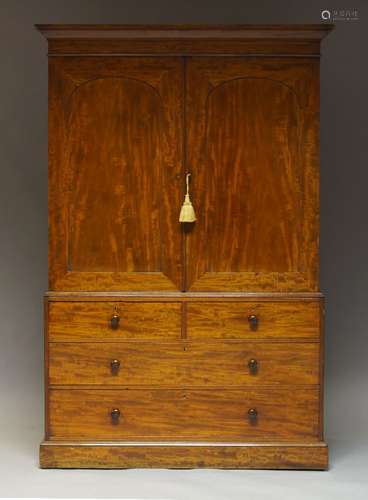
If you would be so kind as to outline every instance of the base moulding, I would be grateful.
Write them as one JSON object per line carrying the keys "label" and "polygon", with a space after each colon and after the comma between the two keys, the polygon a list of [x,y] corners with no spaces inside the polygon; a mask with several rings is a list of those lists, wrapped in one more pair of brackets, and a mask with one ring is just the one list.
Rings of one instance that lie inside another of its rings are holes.
{"label": "base moulding", "polygon": [[99,468],[103,469],[136,468],[181,468],[276,469],[302,469],[323,470],[328,468],[328,449],[326,443],[322,442],[314,443],[261,443],[191,443],[174,442],[170,443],[126,442],[76,442],[44,441],[40,447],[40,468]]}

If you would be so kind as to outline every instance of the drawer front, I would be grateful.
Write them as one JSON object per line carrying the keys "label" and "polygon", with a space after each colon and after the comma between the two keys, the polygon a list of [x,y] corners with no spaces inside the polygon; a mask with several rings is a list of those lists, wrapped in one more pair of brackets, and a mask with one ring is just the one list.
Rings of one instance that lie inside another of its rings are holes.
{"label": "drawer front", "polygon": [[170,339],[175,340],[181,338],[181,305],[176,303],[109,302],[50,302],[49,307],[49,316],[48,333],[50,341],[96,341],[146,339]]}
{"label": "drawer front", "polygon": [[49,384],[69,385],[92,384],[114,385],[207,386],[290,384],[319,384],[319,343],[281,343],[219,342],[210,344],[181,342],[161,344],[157,343],[130,343],[50,343],[49,348]]}
{"label": "drawer front", "polygon": [[207,338],[217,338],[230,339],[234,338],[249,339],[307,338],[318,339],[320,327],[320,306],[318,302],[242,302],[214,303],[193,302],[187,304],[187,337],[192,339]]}
{"label": "drawer front", "polygon": [[142,439],[175,440],[254,441],[318,440],[319,421],[318,417],[319,399],[319,389],[284,389],[251,391],[228,390],[219,391],[182,390],[69,390],[51,389],[49,396],[49,439],[62,440],[74,439],[83,440],[131,440]]}

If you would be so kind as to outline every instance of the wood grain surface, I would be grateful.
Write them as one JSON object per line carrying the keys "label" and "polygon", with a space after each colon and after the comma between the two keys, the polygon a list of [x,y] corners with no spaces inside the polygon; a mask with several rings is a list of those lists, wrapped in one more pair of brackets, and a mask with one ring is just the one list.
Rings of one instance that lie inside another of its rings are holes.
{"label": "wood grain surface", "polygon": [[69,272],[159,272],[161,268],[161,193],[167,189],[162,180],[160,145],[162,141],[162,104],[159,92],[143,81],[133,80],[120,76],[110,78],[100,78],[80,84],[70,97],[67,129],[72,141],[68,154],[73,189],[69,198],[69,242],[68,265]]}
{"label": "wood grain surface", "polygon": [[[305,389],[288,387],[283,388],[244,390],[136,390],[132,389],[120,390],[72,390],[50,389],[49,400],[49,439],[106,440],[166,439],[171,440],[226,440],[259,442],[270,441],[319,441],[319,392],[318,388]],[[256,424],[250,423],[246,412],[251,408],[256,408],[258,412],[258,420]],[[119,424],[112,423],[110,414],[113,408],[120,409],[121,415]]]}
{"label": "wood grain surface", "polygon": [[[180,58],[166,58],[165,63],[154,65],[151,58],[145,58],[139,69],[131,58],[114,58],[107,62],[98,58],[58,58],[50,63],[50,151],[50,227],[51,281],[58,282],[56,289],[93,290],[106,289],[157,290],[188,289],[197,290],[316,291],[318,224],[318,165],[316,157],[318,142],[318,63],[305,60],[255,60],[192,58],[186,65],[186,160],[182,156],[183,70]],[[185,234],[186,250],[184,255],[181,248],[182,234],[177,218],[183,194],[182,166],[184,161],[192,172],[192,189],[198,220],[193,230]],[[101,104],[95,118],[83,112],[97,95]],[[99,132],[94,119],[99,123],[109,123],[110,134]],[[67,117],[66,123],[53,119],[54,111]],[[138,109],[151,108],[148,120]],[[234,114],[237,109],[247,109],[246,120],[243,113]],[[146,145],[135,154],[139,141]],[[112,132],[117,127],[125,132],[119,135]],[[108,171],[99,166],[111,164]]]}
{"label": "wood grain surface", "polygon": [[[98,341],[102,342],[135,339],[150,339],[173,340],[181,338],[181,304],[174,303],[117,302],[51,302],[49,306],[49,340],[61,342]],[[111,328],[111,318],[116,311],[120,317],[119,325],[116,330]]]}
{"label": "wood grain surface", "polygon": [[187,273],[186,288],[195,291],[225,290],[280,291],[317,291],[318,206],[318,62],[309,60],[277,59],[205,58],[189,58],[186,71],[187,91],[186,107],[187,133],[187,161],[192,173],[192,196],[198,220],[187,236],[186,265]]}
{"label": "wood grain surface", "polygon": [[[189,387],[193,386],[214,387],[250,385],[254,386],[278,384],[319,384],[319,343],[294,343],[289,345],[285,343],[207,343],[184,343],[78,343],[51,343],[49,347],[50,364],[49,369],[49,384],[66,385],[97,384],[131,386],[131,385]],[[120,361],[120,367],[117,373],[112,372],[110,363],[114,360]],[[257,360],[257,370],[253,373],[248,364],[250,360]]]}
{"label": "wood grain surface", "polygon": [[301,444],[261,444],[255,445],[215,444],[151,443],[123,443],[119,444],[105,443],[78,443],[42,442],[40,450],[40,465],[44,468],[132,468],[140,467],[145,468],[218,468],[241,469],[245,468],[256,469],[326,469],[328,465],[328,451],[325,443]]}
{"label": "wood grain surface", "polygon": [[[233,302],[229,303],[213,302],[190,302],[187,306],[187,334],[189,339],[212,338],[237,339],[280,339],[284,338],[293,339],[304,338],[318,340],[320,328],[320,306],[318,302],[253,302]],[[255,315],[258,320],[258,327],[253,331],[248,319],[250,315]]]}
{"label": "wood grain surface", "polygon": [[182,114],[182,61],[178,58],[153,59],[149,58],[77,58],[53,58],[49,63],[49,245],[49,265],[50,289],[77,290],[160,290],[181,289],[181,231],[177,219],[182,201]]}
{"label": "wood grain surface", "polygon": [[298,40],[294,42],[282,40],[268,40],[258,41],[250,39],[242,40],[213,40],[209,39],[200,41],[183,39],[179,40],[141,40],[103,39],[99,40],[67,39],[56,38],[49,40],[48,46],[50,57],[85,55],[112,55],[116,56],[127,55],[155,55],[178,56],[211,55],[215,56],[222,55],[236,55],[241,56],[245,55],[274,57],[287,56],[320,58],[320,44],[318,40]]}

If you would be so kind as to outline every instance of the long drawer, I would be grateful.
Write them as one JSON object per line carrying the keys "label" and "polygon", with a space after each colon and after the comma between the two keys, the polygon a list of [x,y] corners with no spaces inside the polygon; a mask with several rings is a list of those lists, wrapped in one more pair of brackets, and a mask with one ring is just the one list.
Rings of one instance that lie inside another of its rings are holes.
{"label": "long drawer", "polygon": [[320,302],[298,302],[294,301],[286,302],[253,302],[243,301],[241,302],[191,302],[187,304],[187,332],[188,338],[197,339],[203,338],[242,339],[277,339],[281,338],[300,339],[318,339],[320,330]]}
{"label": "long drawer", "polygon": [[260,441],[318,440],[319,414],[319,392],[317,388],[305,389],[285,388],[280,389],[249,391],[231,390],[105,390],[70,390],[50,389],[49,394],[49,439],[60,440],[76,439],[83,440],[180,440]]}
{"label": "long drawer", "polygon": [[137,339],[145,339],[156,340],[169,339],[173,340],[181,338],[181,305],[177,303],[143,302],[50,302],[49,307],[48,336],[50,341],[62,341],[66,342],[77,341],[107,341]]}
{"label": "long drawer", "polygon": [[49,384],[69,385],[90,384],[119,385],[210,386],[288,384],[319,384],[319,343],[304,343],[238,342],[192,343],[188,342],[166,343],[130,343],[50,343],[49,348]]}

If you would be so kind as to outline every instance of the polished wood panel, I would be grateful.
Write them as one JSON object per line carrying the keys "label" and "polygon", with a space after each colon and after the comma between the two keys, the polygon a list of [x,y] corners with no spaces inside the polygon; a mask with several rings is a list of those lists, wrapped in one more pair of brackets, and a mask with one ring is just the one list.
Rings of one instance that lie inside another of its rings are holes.
{"label": "polished wood panel", "polygon": [[185,444],[181,443],[123,443],[119,444],[105,443],[75,443],[43,442],[40,449],[40,464],[42,468],[133,468],[140,467],[149,468],[153,467],[162,468],[218,468],[241,469],[245,468],[256,469],[326,469],[328,465],[328,451],[325,443],[302,444],[261,444],[253,445],[228,443],[219,445],[215,443],[203,444],[189,443]]}
{"label": "polished wood panel", "polygon": [[69,198],[69,272],[159,272],[161,268],[161,239],[160,202],[161,192],[165,190],[161,175],[161,157],[159,153],[163,130],[161,120],[162,102],[159,94],[144,82],[119,77],[101,78],[84,83],[75,90],[69,99],[69,118],[67,128],[72,141],[68,152],[73,189]]}
{"label": "polished wood panel", "polygon": [[[206,188],[198,201],[197,209],[200,219],[198,231],[207,250],[206,271],[211,273],[234,272],[238,273],[251,271],[257,273],[298,271],[300,227],[300,190],[298,166],[299,140],[299,122],[297,97],[291,89],[282,83],[270,79],[248,76],[227,80],[218,85],[208,93],[206,103],[206,135],[204,141],[208,145],[203,154],[206,159]],[[238,109],[247,110],[244,114],[238,113]]]}
{"label": "polished wood panel", "polygon": [[[50,362],[49,369],[49,384],[70,385],[95,384],[132,386],[130,385],[189,387],[195,386],[212,387],[250,385],[254,386],[278,384],[319,384],[319,343],[274,344],[270,343],[195,343],[183,342],[181,343],[106,343],[102,344],[94,343],[52,343],[49,347]],[[253,371],[248,365],[251,360],[257,361],[257,368]],[[112,370],[111,363],[115,360],[119,362],[119,370]]]}
{"label": "polished wood panel", "polygon": [[318,40],[298,40],[293,43],[283,40],[272,40],[258,41],[250,39],[240,40],[216,40],[208,39],[200,41],[183,39],[179,40],[133,40],[111,39],[92,40],[76,39],[57,39],[50,39],[48,44],[50,57],[84,55],[88,56],[95,55],[146,55],[189,56],[206,54],[215,56],[222,55],[242,55],[275,57],[286,56],[319,58],[320,54],[320,44]]}
{"label": "polished wood panel", "polygon": [[[127,302],[51,302],[49,306],[49,338],[50,342],[113,341],[148,339],[174,340],[181,338],[181,306],[177,303],[164,304],[166,303]],[[119,324],[117,330],[111,329],[111,318],[116,311],[120,317]]]}
{"label": "polished wood panel", "polygon": [[[249,339],[253,340],[262,339],[302,339],[300,338],[319,340],[320,324],[320,302],[248,302],[232,302],[228,303],[214,302],[190,302],[187,306],[187,335],[189,339],[212,338],[235,339]],[[257,329],[252,329],[249,319],[250,315],[256,315],[258,322]]]}
{"label": "polished wood panel", "polygon": [[[261,442],[272,440],[281,441],[317,441],[319,434],[318,419],[319,393],[318,389],[289,388],[266,390],[196,390],[70,390],[50,389],[50,418],[49,439],[108,440],[162,439],[173,440],[225,440]],[[248,418],[249,408],[257,408],[258,418],[256,423],[251,423]],[[117,423],[112,423],[110,413],[114,408],[119,409],[122,415]]]}
{"label": "polished wood panel", "polygon": [[173,290],[181,288],[181,232],[177,219],[182,199],[182,64],[178,58],[151,59],[113,58],[77,58],[50,59],[49,68],[49,151],[49,223],[50,231],[49,266],[50,288],[68,290]]}
{"label": "polished wood panel", "polygon": [[206,58],[190,58],[187,67],[187,89],[186,112],[188,126],[187,161],[192,173],[192,198],[198,219],[191,231],[187,233],[187,288],[193,290],[312,291],[317,289],[318,207],[318,63],[310,60],[277,59]]}

